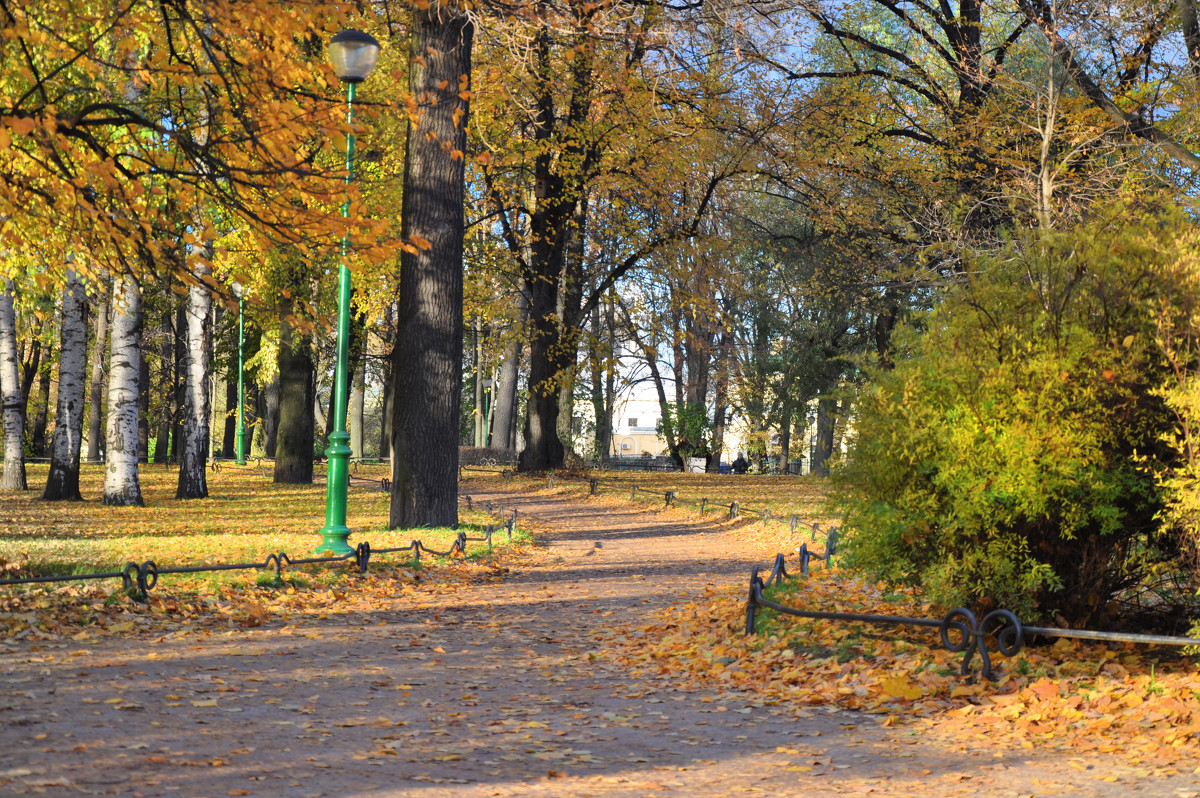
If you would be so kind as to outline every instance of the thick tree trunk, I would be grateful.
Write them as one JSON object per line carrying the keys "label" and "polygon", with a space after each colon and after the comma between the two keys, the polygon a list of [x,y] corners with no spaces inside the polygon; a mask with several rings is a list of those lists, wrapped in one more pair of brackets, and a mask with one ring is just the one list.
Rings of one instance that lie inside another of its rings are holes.
{"label": "thick tree trunk", "polygon": [[564,457],[564,448],[557,432],[559,409],[559,394],[557,380],[560,370],[561,354],[556,353],[558,341],[557,320],[542,297],[535,295],[532,305],[529,386],[525,435],[525,447],[520,456],[520,470],[525,471],[539,471],[562,466]]}
{"label": "thick tree trunk", "polygon": [[170,437],[178,410],[175,400],[175,389],[176,369],[174,361],[174,329],[172,325],[172,311],[168,310],[163,313],[160,325],[160,337],[158,391],[162,402],[163,410],[158,427],[154,457],[154,463],[167,463],[170,458]]}
{"label": "thick tree trunk", "polygon": [[1183,35],[1187,51],[1188,60],[1194,79],[1200,80],[1200,27],[1195,0],[1177,0],[1177,9],[1179,13]]}
{"label": "thick tree trunk", "polygon": [[99,299],[95,306],[96,316],[94,344],[90,360],[92,364],[90,385],[88,445],[87,462],[97,463],[101,461],[103,426],[103,400],[105,389],[105,359],[106,348],[109,342],[109,300],[111,289],[107,286],[102,286],[99,291]]}
{"label": "thick tree trunk", "polygon": [[3,472],[0,476],[0,491],[20,491],[27,489],[24,453],[24,420],[21,371],[17,348],[16,331],[16,317],[14,305],[14,287],[12,281],[6,279],[4,288],[0,295],[0,395],[3,401],[4,454]]}
{"label": "thick tree trunk", "polygon": [[104,504],[122,506],[144,504],[140,488],[138,465],[138,381],[140,361],[141,296],[137,280],[127,272],[114,279],[108,395]]}
{"label": "thick tree trunk", "polygon": [[86,372],[87,346],[87,297],[81,282],[73,270],[68,270],[66,287],[62,294],[59,376],[55,430],[52,443],[50,470],[42,498],[46,500],[81,500],[79,481]]}
{"label": "thick tree trunk", "polygon": [[310,340],[294,331],[285,317],[290,310],[289,306],[282,315],[278,361],[279,383],[279,418],[276,436],[274,482],[282,484],[311,484],[313,477],[313,453],[316,440],[314,419],[315,399],[315,371]]}
{"label": "thick tree trunk", "polygon": [[[176,498],[183,499],[207,498],[208,494],[206,476],[206,468],[209,451],[210,398],[209,389],[211,323],[212,299],[208,288],[201,284],[189,286],[186,312],[185,385],[182,440]],[[208,267],[201,265],[197,270],[196,276],[201,279],[210,273]]]}
{"label": "thick tree trunk", "polygon": [[397,317],[398,327],[393,359],[393,476],[389,527],[457,526],[458,439],[462,367],[462,276],[464,216],[464,159],[469,103],[463,96],[471,71],[472,22],[457,6],[436,4],[414,10],[409,87],[420,114],[408,127],[401,234],[405,241],[425,240],[430,246],[402,253]]}
{"label": "thick tree trunk", "polygon": [[829,477],[829,467],[828,462],[832,454],[834,432],[837,410],[837,400],[829,397],[823,397],[818,400],[818,410],[816,430],[816,445],[812,460],[812,473],[821,477]]}
{"label": "thick tree trunk", "polygon": [[895,367],[892,355],[892,335],[899,316],[899,302],[896,289],[890,288],[885,291],[883,300],[884,305],[875,318],[872,330],[872,337],[875,343],[878,360],[881,367],[889,371]]}
{"label": "thick tree trunk", "polygon": [[279,379],[277,375],[264,389],[264,399],[266,407],[266,412],[264,418],[264,454],[266,458],[271,459],[275,458],[277,449],[277,434],[279,425],[280,407],[280,396],[281,392]]}

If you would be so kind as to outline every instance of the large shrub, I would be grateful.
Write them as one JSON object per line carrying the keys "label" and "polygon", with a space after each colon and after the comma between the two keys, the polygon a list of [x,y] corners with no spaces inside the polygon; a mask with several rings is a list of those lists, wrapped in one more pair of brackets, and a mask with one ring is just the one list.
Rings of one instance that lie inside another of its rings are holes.
{"label": "large shrub", "polygon": [[1142,580],[1154,560],[1178,553],[1161,543],[1162,475],[1177,459],[1170,432],[1174,422],[1161,391],[1169,369],[1156,342],[1156,306],[1177,304],[1179,285],[1160,280],[1181,257],[1174,234],[1188,221],[1173,212],[1138,215],[1122,206],[1071,232],[1041,235],[1017,242],[1003,255],[969,265],[969,278],[949,291],[943,303],[900,338],[902,355],[893,371],[875,373],[873,387],[863,395],[854,449],[838,476],[849,555],[853,563],[893,583],[919,585],[939,605],[1005,606],[1029,618],[1056,618],[1074,623],[1105,622],[1116,609],[1113,598]]}

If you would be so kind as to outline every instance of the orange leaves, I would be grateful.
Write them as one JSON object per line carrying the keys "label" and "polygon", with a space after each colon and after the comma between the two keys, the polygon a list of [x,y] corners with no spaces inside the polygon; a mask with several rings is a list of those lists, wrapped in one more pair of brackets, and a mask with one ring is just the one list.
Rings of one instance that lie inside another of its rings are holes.
{"label": "orange leaves", "polygon": [[[759,635],[743,638],[744,587],[738,586],[722,590],[710,589],[693,604],[672,608],[618,649],[617,657],[631,669],[671,675],[680,682],[725,684],[769,699],[801,706],[831,704],[887,715],[886,724],[921,721],[924,733],[952,741],[973,737],[985,744],[1018,748],[1047,746],[1076,751],[1134,751],[1146,761],[1170,763],[1188,760],[1200,752],[1200,684],[1186,659],[1159,661],[1154,670],[1137,651],[1121,653],[1064,640],[1052,646],[1024,650],[1015,661],[993,654],[999,682],[967,683],[957,674],[961,655],[943,651],[934,635],[915,629],[893,630],[861,625],[783,618],[762,610]],[[792,606],[923,617],[934,614],[909,596],[892,594],[848,572],[819,570],[780,589],[772,597]]]}

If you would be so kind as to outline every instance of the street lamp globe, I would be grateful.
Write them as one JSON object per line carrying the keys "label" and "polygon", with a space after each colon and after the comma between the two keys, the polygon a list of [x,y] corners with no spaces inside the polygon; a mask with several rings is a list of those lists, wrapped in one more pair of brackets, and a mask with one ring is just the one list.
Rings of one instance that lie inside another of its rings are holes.
{"label": "street lamp globe", "polygon": [[328,48],[329,61],[339,79],[347,83],[356,83],[364,81],[370,74],[376,65],[381,49],[380,43],[372,36],[362,31],[354,29],[347,29],[335,35],[330,41]]}

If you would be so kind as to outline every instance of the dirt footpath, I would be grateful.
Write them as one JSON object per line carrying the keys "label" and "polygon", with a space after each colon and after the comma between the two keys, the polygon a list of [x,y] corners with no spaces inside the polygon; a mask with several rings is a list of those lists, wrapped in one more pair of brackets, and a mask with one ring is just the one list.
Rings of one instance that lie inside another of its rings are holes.
{"label": "dirt footpath", "polygon": [[842,795],[1123,796],[1131,793],[1189,798],[1200,792],[1200,777],[1192,774],[1138,782],[1119,761],[942,747],[927,744],[912,730],[880,728],[878,719],[832,708],[814,711],[762,705],[752,694],[690,689],[663,679],[633,680],[601,653],[612,628],[632,629],[650,613],[712,586],[743,583],[754,558],[726,534],[703,522],[668,521],[644,509],[492,491],[477,484],[472,497],[518,507],[521,515],[558,528],[546,551],[502,581],[462,586],[449,593],[408,592],[377,611],[334,615],[311,624],[271,625],[204,636],[188,635],[45,644],[7,643],[0,650],[0,794],[163,796],[611,796]]}

